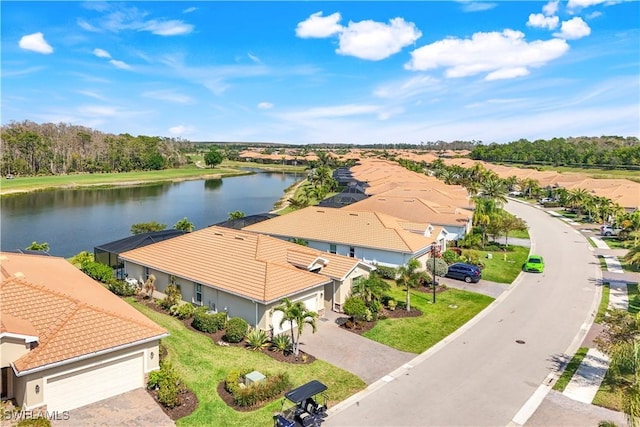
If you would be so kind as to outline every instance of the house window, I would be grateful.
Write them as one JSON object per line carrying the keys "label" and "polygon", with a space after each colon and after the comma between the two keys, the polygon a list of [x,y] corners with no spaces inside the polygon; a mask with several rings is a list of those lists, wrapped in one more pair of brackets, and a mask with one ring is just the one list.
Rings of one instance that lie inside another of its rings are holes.
{"label": "house window", "polygon": [[349,250],[349,257],[355,258],[355,249],[354,247],[350,247]]}
{"label": "house window", "polygon": [[336,244],[330,244],[329,247],[329,252],[333,254],[335,254],[337,253],[337,249]]}
{"label": "house window", "polygon": [[144,267],[144,277],[146,281],[149,277],[150,273],[149,274],[149,269],[148,267]]}
{"label": "house window", "polygon": [[202,285],[197,283],[195,285],[195,301],[198,303],[202,303]]}

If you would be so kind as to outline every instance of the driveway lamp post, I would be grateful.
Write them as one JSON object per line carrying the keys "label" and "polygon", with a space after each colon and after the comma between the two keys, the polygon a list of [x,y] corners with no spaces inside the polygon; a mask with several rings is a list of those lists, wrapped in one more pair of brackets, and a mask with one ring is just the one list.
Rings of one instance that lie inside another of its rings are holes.
{"label": "driveway lamp post", "polygon": [[433,302],[435,305],[436,301],[436,283],[437,285],[436,278],[436,258],[438,254],[440,247],[439,245],[434,243],[432,246],[433,271]]}

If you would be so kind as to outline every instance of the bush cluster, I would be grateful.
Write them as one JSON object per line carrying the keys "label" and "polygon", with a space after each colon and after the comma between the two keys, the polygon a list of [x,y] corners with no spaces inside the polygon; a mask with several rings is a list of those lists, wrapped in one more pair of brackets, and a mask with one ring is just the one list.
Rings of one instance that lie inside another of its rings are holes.
{"label": "bush cluster", "polygon": [[266,378],[264,381],[246,386],[244,382],[244,376],[254,369],[250,369],[244,371],[234,370],[229,373],[225,380],[225,389],[233,395],[234,401],[237,405],[244,407],[250,407],[269,400],[279,395],[285,390],[291,386],[291,383],[287,373],[280,373],[272,375],[265,374]]}
{"label": "bush cluster", "polygon": [[125,297],[134,295],[137,291],[136,286],[130,284],[124,281],[120,280],[113,279],[108,285],[108,289],[113,293],[119,296]]}
{"label": "bush cluster", "polygon": [[397,273],[397,269],[393,267],[392,267],[377,265],[376,267],[376,271],[380,277],[384,279],[395,280]]}
{"label": "bush cluster", "polygon": [[93,261],[86,261],[82,263],[80,270],[95,280],[99,281],[103,283],[108,284],[115,280],[113,270],[110,266]]}
{"label": "bush cluster", "polygon": [[235,317],[230,319],[226,322],[225,329],[225,335],[224,337],[227,342],[234,343],[238,343],[242,341],[245,337],[248,331],[249,326],[247,322],[243,319],[239,317]]}
{"label": "bush cluster", "polygon": [[171,284],[166,288],[164,292],[166,297],[161,301],[160,305],[166,310],[170,310],[171,307],[178,304],[182,300],[182,296],[180,291],[176,285]]}
{"label": "bush cluster", "polygon": [[208,314],[205,306],[196,310],[193,316],[192,326],[197,330],[207,333],[213,333],[218,331],[224,329],[227,321],[227,314],[224,312]]}
{"label": "bush cluster", "polygon": [[176,317],[180,319],[186,319],[190,318],[195,314],[196,308],[192,304],[188,303],[182,304],[177,304],[170,307],[169,312],[171,315]]}
{"label": "bush cluster", "polygon": [[160,369],[150,373],[147,385],[148,389],[154,389],[158,391],[158,401],[167,408],[172,408],[181,405],[180,394],[184,387],[180,378],[169,362],[163,361],[160,362]]}

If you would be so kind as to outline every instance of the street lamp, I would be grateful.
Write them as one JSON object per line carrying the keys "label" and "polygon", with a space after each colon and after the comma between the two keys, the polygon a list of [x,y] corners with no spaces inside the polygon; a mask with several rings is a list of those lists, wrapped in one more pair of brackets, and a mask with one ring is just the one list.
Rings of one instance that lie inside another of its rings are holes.
{"label": "street lamp", "polygon": [[439,244],[435,243],[432,246],[433,271],[433,285],[432,283],[433,291],[433,302],[435,305],[436,301],[436,258],[440,248]]}

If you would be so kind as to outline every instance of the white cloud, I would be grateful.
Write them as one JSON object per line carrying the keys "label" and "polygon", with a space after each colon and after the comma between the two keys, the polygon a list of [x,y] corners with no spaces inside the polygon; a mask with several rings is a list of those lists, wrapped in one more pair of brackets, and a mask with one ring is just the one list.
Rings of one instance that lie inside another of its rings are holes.
{"label": "white cloud", "polygon": [[100,32],[100,29],[81,19],[78,19],[77,22],[78,26],[79,26],[85,30],[87,31],[94,32]]}
{"label": "white cloud", "polygon": [[33,34],[27,35],[22,37],[19,42],[19,47],[23,49],[32,51],[44,54],[49,54],[53,53],[53,49],[45,40],[42,32],[38,32]]}
{"label": "white cloud", "polygon": [[585,8],[596,5],[604,3],[611,3],[611,0],[569,0],[567,4],[567,8],[570,9],[576,9]]}
{"label": "white cloud", "polygon": [[180,125],[169,128],[168,130],[171,135],[178,136],[189,134],[193,132],[194,128],[190,126],[189,126]]}
{"label": "white cloud", "polygon": [[335,51],[339,54],[346,55],[368,60],[382,60],[398,52],[403,48],[414,43],[423,34],[416,28],[414,23],[407,22],[402,18],[393,18],[386,24],[369,20],[357,22],[350,22],[339,36],[339,48]]}
{"label": "white cloud", "polygon": [[556,1],[550,1],[545,5],[543,7],[543,13],[547,16],[552,16],[556,14],[558,10],[558,8],[559,0],[554,0]]}
{"label": "white cloud", "polygon": [[526,25],[531,27],[538,28],[543,28],[553,30],[558,27],[559,22],[559,18],[556,16],[546,16],[540,13],[535,14],[530,14],[528,21]]}
{"label": "white cloud", "polygon": [[341,105],[325,107],[318,107],[294,112],[284,113],[279,116],[291,120],[314,120],[328,118],[337,118],[376,113],[380,111],[380,107],[375,105],[368,105],[349,104],[345,105]]}
{"label": "white cloud", "polygon": [[568,21],[565,21],[562,23],[560,32],[554,34],[554,36],[564,39],[571,39],[569,40],[579,39],[590,35],[591,31],[590,27],[579,17],[575,17]]}
{"label": "white cloud", "polygon": [[260,109],[272,109],[274,106],[275,105],[269,102],[261,102],[256,106]]}
{"label": "white cloud", "polygon": [[467,12],[479,12],[489,10],[497,7],[497,4],[495,3],[485,1],[479,2],[467,1],[463,1],[462,11]]}
{"label": "white cloud", "polygon": [[477,33],[473,35],[471,39],[448,38],[419,48],[411,52],[412,59],[404,67],[409,70],[423,71],[442,67],[446,69],[445,74],[449,78],[470,76],[485,73],[491,73],[492,80],[498,77],[511,78],[521,75],[528,67],[540,67],[552,60],[559,58],[569,50],[569,46],[565,40],[555,39],[544,41],[539,40],[527,43],[522,32],[510,30],[504,30],[503,32]]}
{"label": "white cloud", "polygon": [[195,7],[190,7],[186,9],[181,12],[185,14],[191,13],[196,11],[198,9]]}
{"label": "white cloud", "polygon": [[140,30],[152,32],[154,34],[164,36],[170,36],[188,34],[192,32],[195,26],[183,22],[178,20],[160,21],[152,20],[145,23],[141,26]]}
{"label": "white cloud", "polygon": [[247,53],[247,56],[255,63],[261,64],[261,60],[256,56],[250,53]]}
{"label": "white cloud", "polygon": [[530,74],[529,70],[525,67],[515,67],[513,68],[503,68],[493,72],[487,74],[485,79],[488,81],[510,79],[526,76]]}
{"label": "white cloud", "polygon": [[407,79],[382,85],[376,88],[373,92],[374,96],[387,99],[401,99],[408,98],[419,95],[426,92],[433,92],[439,90],[439,80],[427,75],[418,75]]}
{"label": "white cloud", "polygon": [[105,50],[99,48],[95,48],[93,51],[93,53],[96,57],[105,58],[111,58],[111,55]]}
{"label": "white cloud", "polygon": [[298,23],[296,29],[296,35],[301,38],[324,38],[329,37],[342,31],[343,27],[337,23],[342,19],[340,13],[334,13],[328,16],[324,17],[322,11],[310,15],[311,16],[304,21]]}
{"label": "white cloud", "polygon": [[127,70],[131,69],[131,66],[124,62],[119,60],[118,60],[113,59],[108,62],[110,63],[117,68]]}
{"label": "white cloud", "polygon": [[106,99],[101,95],[97,93],[92,91],[82,90],[77,90],[76,92],[85,96],[95,99],[103,101]]}
{"label": "white cloud", "polygon": [[176,92],[172,90],[159,90],[155,91],[148,91],[141,94],[143,97],[153,99],[186,105],[194,102],[193,98]]}
{"label": "white cloud", "polygon": [[113,117],[118,115],[118,110],[113,107],[98,106],[92,105],[94,106],[82,106],[77,109],[82,114],[86,116],[93,117],[105,117],[103,116]]}

